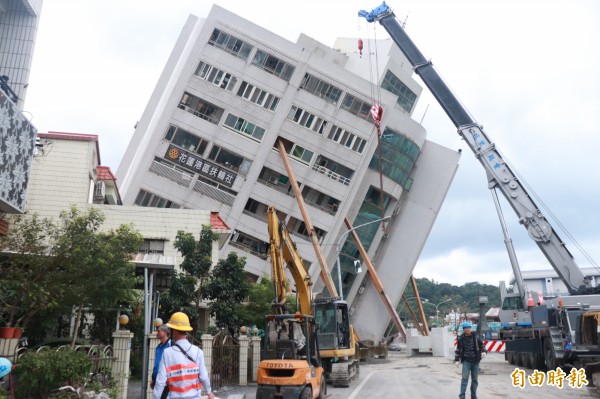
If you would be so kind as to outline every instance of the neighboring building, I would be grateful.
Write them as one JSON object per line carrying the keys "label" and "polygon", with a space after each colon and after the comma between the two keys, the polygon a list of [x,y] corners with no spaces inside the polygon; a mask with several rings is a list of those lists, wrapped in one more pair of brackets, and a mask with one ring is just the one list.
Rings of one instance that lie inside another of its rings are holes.
{"label": "neighboring building", "polygon": [[[210,225],[213,231],[220,235],[219,240],[213,246],[212,259],[215,264],[218,259],[219,248],[224,244],[231,232],[228,226],[217,213],[204,210],[180,209],[151,209],[134,206],[122,206],[116,180],[110,169],[101,165],[97,135],[50,132],[37,134],[43,145],[34,159],[31,172],[30,185],[27,197],[27,213],[36,213],[42,217],[57,218],[62,211],[68,211],[73,205],[82,211],[95,207],[101,209],[106,218],[103,229],[112,229],[124,224],[132,224],[144,237],[144,243],[134,261],[140,272],[147,267],[153,274],[153,291],[170,288],[170,277],[175,266],[179,266],[178,251],[172,246],[178,230],[190,232],[198,236],[203,225]],[[209,320],[208,309],[202,314],[203,326],[207,328]]]}
{"label": "neighboring building", "polygon": [[10,89],[2,88],[5,92],[9,91],[9,98],[22,110],[28,83],[39,17],[42,6],[42,0],[0,0],[0,77],[0,86],[8,85]]}
{"label": "neighboring building", "polygon": [[[521,271],[522,278],[527,288],[527,291],[531,291],[541,293],[545,297],[570,295],[565,283],[560,278],[555,270],[551,269],[547,269],[545,270],[535,270]],[[592,276],[591,285],[595,287],[600,286],[600,271],[593,267],[585,267],[581,269],[584,276]],[[516,287],[516,281],[513,275],[509,281],[509,285]]]}
{"label": "neighboring building", "polygon": [[[334,280],[341,280],[344,298],[349,301],[354,325],[362,339],[380,340],[390,319],[366,274],[358,274],[354,261],[360,257],[343,221],[350,220],[378,271],[391,301],[397,304],[419,256],[457,168],[460,154],[427,140],[424,128],[410,118],[422,89],[414,79],[410,64],[390,40],[369,43],[365,47],[377,49],[379,71],[371,72],[368,57],[359,57],[356,39],[338,39],[332,49],[301,33],[295,44],[216,5],[205,19],[189,16],[117,170],[123,201],[126,205],[177,207],[220,211],[235,232],[221,252],[235,251],[246,258],[246,270],[255,280],[269,273],[266,207],[275,206],[296,241],[298,251],[308,264],[317,291],[323,290],[319,265],[275,142],[283,141]],[[384,110],[381,126],[381,181],[377,131],[371,113],[373,92],[381,92],[379,102]],[[378,221],[383,215],[392,217],[383,230]],[[335,266],[338,248],[341,261],[341,276]]]}

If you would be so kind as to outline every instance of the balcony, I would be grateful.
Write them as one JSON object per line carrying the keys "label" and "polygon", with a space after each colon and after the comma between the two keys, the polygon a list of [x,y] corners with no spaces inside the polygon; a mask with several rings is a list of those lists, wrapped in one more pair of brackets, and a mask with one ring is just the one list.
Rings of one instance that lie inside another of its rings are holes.
{"label": "balcony", "polygon": [[166,178],[182,186],[189,187],[190,184],[193,178],[193,174],[187,173],[179,170],[172,166],[155,161],[153,161],[150,167],[149,171],[158,175]]}
{"label": "balcony", "polygon": [[321,166],[317,164],[314,164],[312,168],[313,170],[325,175],[331,179],[339,182],[347,186],[350,184],[351,181],[352,180],[339,174],[325,167]]}

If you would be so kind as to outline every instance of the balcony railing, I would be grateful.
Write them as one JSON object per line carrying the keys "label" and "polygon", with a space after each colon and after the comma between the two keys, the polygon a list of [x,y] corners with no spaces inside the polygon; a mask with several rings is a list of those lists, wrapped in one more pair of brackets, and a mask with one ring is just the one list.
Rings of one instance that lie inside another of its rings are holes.
{"label": "balcony railing", "polygon": [[193,175],[174,169],[174,168],[156,161],[153,161],[151,166],[149,170],[157,175],[162,176],[178,184],[188,187],[193,179]]}
{"label": "balcony railing", "polygon": [[264,260],[268,259],[268,252],[266,252],[262,253],[257,251],[251,247],[247,245],[237,242],[231,242],[230,240],[230,245],[250,253]]}
{"label": "balcony railing", "polygon": [[343,184],[348,186],[352,180],[348,178],[334,172],[329,169],[319,165],[315,164],[314,164],[312,168],[314,170],[320,173],[325,175],[331,179],[339,182]]}
{"label": "balcony railing", "polygon": [[194,190],[203,194],[209,197],[219,201],[229,206],[232,206],[235,200],[235,196],[220,189],[216,187],[206,183],[200,180],[197,180],[193,187]]}
{"label": "balcony railing", "polygon": [[214,124],[218,124],[220,118],[216,118],[213,116],[204,114],[194,109],[193,109],[186,105],[182,103],[181,102],[178,106],[179,108],[188,112],[194,115],[210,122]]}

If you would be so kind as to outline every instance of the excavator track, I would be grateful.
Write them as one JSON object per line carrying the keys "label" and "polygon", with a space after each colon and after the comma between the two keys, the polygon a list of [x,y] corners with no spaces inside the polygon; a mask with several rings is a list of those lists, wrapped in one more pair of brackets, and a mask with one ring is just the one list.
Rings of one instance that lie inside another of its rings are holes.
{"label": "excavator track", "polygon": [[333,363],[331,373],[331,382],[334,387],[349,387],[351,383],[355,380],[359,373],[359,363],[355,360],[351,360],[353,361]]}

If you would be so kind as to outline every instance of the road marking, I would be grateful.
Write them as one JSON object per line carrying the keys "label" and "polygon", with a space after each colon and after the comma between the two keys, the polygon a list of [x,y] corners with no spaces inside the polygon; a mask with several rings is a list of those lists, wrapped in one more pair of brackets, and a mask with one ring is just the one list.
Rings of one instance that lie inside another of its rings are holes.
{"label": "road marking", "polygon": [[352,393],[348,398],[349,399],[354,399],[359,393],[362,388],[375,372],[376,371],[373,371],[362,381],[361,382]]}

